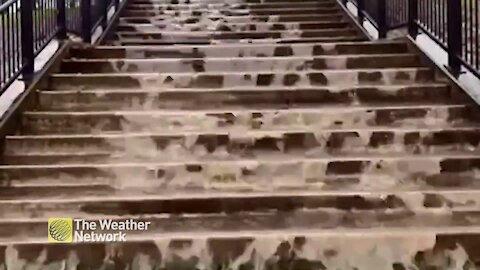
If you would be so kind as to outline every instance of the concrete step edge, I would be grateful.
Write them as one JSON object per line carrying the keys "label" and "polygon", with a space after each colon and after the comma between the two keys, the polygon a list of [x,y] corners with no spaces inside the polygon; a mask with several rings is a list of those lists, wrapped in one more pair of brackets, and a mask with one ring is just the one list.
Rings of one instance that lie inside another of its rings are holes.
{"label": "concrete step edge", "polygon": [[229,43],[238,44],[256,43],[265,45],[275,43],[287,45],[298,43],[324,42],[326,43],[330,42],[347,41],[361,41],[367,39],[361,35],[355,36],[350,35],[348,36],[320,37],[298,37],[290,38],[268,39],[253,39],[249,38],[245,39],[227,39],[217,40],[213,39],[205,40],[192,40],[188,39],[178,40],[155,40],[132,38],[123,38],[120,40],[111,40],[110,43],[117,45],[162,45],[180,44],[201,45],[205,45],[216,46],[219,44]]}
{"label": "concrete step edge", "polygon": [[408,53],[387,53],[383,54],[352,54],[330,55],[294,56],[296,55],[288,56],[279,56],[255,57],[251,56],[241,57],[212,57],[208,56],[204,57],[188,58],[157,58],[153,57],[148,59],[142,58],[137,59],[127,58],[103,58],[99,59],[83,58],[71,58],[62,60],[63,63],[92,62],[105,62],[120,61],[128,63],[129,62],[182,62],[198,60],[207,61],[262,61],[291,60],[302,60],[325,59],[361,58],[368,58],[383,57],[387,58],[406,57],[418,58],[418,54]]}
{"label": "concrete step edge", "polygon": [[405,160],[412,161],[416,160],[421,161],[426,159],[437,160],[472,159],[480,160],[480,155],[477,153],[467,153],[454,154],[437,154],[439,155],[423,154],[419,155],[415,154],[401,154],[382,156],[372,154],[371,156],[338,156],[316,157],[312,158],[308,157],[298,157],[295,159],[286,160],[288,159],[270,158],[262,157],[262,159],[249,159],[241,158],[233,160],[205,159],[196,159],[180,161],[164,161],[160,162],[156,161],[152,162],[142,161],[143,162],[115,163],[102,163],[104,164],[94,163],[49,164],[33,165],[0,165],[0,170],[17,169],[42,169],[73,168],[105,168],[109,169],[114,168],[144,168],[168,166],[202,165],[206,166],[211,165],[230,165],[234,164],[238,166],[252,164],[265,163],[279,165],[295,164],[299,163],[332,162],[373,161],[401,161]]}
{"label": "concrete step edge", "polygon": [[226,135],[231,135],[241,130],[242,134],[241,137],[254,136],[271,136],[287,134],[310,133],[323,133],[346,132],[379,132],[386,131],[393,132],[397,131],[406,132],[431,132],[447,130],[462,131],[476,131],[480,129],[480,125],[473,125],[452,126],[452,125],[425,127],[390,127],[386,126],[372,127],[336,128],[330,128],[318,130],[314,128],[292,128],[261,130],[252,130],[234,129],[230,130],[220,129],[213,129],[202,131],[181,131],[159,132],[142,132],[138,133],[126,132],[121,133],[77,134],[62,134],[40,135],[8,135],[5,137],[7,141],[18,140],[33,140],[66,139],[94,139],[98,138],[109,139],[138,138],[149,138],[153,136],[157,137],[168,136],[197,136],[205,134]]}
{"label": "concrete step edge", "polygon": [[[480,197],[480,189],[460,189],[456,188],[446,189],[433,188],[421,190],[400,190],[396,189],[376,191],[366,190],[362,191],[358,190],[326,191],[305,191],[300,193],[294,190],[287,192],[276,191],[274,192],[229,192],[225,191],[217,192],[208,191],[203,193],[185,192],[174,194],[171,192],[160,195],[139,195],[129,196],[125,195],[115,196],[91,196],[93,197],[83,196],[80,198],[48,198],[34,199],[6,200],[0,199],[0,206],[7,204],[14,205],[18,204],[33,203],[37,204],[46,203],[56,204],[69,203],[75,204],[80,203],[88,203],[92,202],[99,203],[132,202],[136,202],[171,201],[180,201],[212,199],[219,200],[226,199],[230,200],[237,199],[273,198],[286,199],[303,199],[325,197],[352,197],[350,196],[372,198],[377,197],[384,198],[389,195],[392,195],[400,197],[405,196],[420,196],[422,199],[425,194],[431,194],[448,197],[449,196],[464,196],[466,195]],[[466,206],[467,209],[471,209],[471,206]],[[464,208],[459,205],[459,209]]]}
{"label": "concrete step edge", "polygon": [[298,6],[307,5],[328,5],[335,6],[337,3],[330,1],[314,1],[308,0],[310,1],[306,1],[298,2],[294,3],[286,1],[275,2],[253,3],[245,3],[233,2],[223,1],[223,3],[218,1],[216,2],[203,1],[201,2],[192,2],[189,4],[182,3],[174,4],[165,2],[157,1],[152,1],[148,3],[140,1],[134,1],[129,3],[128,7],[135,7],[139,6],[152,7],[152,6],[159,7],[188,7],[201,5],[202,6],[208,5],[210,7],[218,6],[222,7],[248,6],[271,5],[294,5]]}
{"label": "concrete step edge", "polygon": [[[304,24],[311,25],[342,25],[340,24],[346,25],[350,25],[348,21],[337,21],[331,20],[333,21],[317,21],[319,22],[311,21],[307,21],[285,22],[262,22],[258,21],[246,22],[223,22],[222,25],[227,25],[233,24],[237,26],[261,25],[286,25],[299,26]],[[123,22],[119,22],[118,27],[139,26],[165,26],[170,24],[160,21],[145,23]]]}
{"label": "concrete step edge", "polygon": [[[262,47],[266,46],[280,47],[284,46],[301,47],[319,45],[323,45],[332,47],[335,46],[346,46],[369,45],[373,46],[388,45],[406,45],[405,41],[395,41],[384,40],[380,41],[367,41],[349,42],[351,41],[343,42],[331,42],[327,43],[317,42],[306,43],[296,44],[274,44],[276,43],[268,44],[224,44],[212,46],[213,45],[172,45],[159,47],[155,46],[137,46],[103,45],[92,47],[85,47],[88,49],[131,49],[150,49],[154,50],[159,49],[159,50],[168,49],[192,48],[197,47],[201,48],[204,47],[225,48],[236,47]],[[86,49],[84,48],[72,48],[75,49]]]}
{"label": "concrete step edge", "polygon": [[[84,213],[80,213],[74,217],[77,218],[84,218],[88,220],[98,220],[99,218],[116,220],[139,219],[169,219],[171,215],[162,213],[154,214],[126,214],[121,216],[108,214],[104,215],[100,215]],[[9,217],[0,217],[0,226],[19,223],[26,224],[47,223],[49,218],[43,217],[15,218]],[[326,213],[331,214],[346,214],[351,213],[351,210],[342,210],[338,208],[317,208],[313,209],[296,209],[290,213],[307,214],[322,214]],[[408,209],[367,210],[357,209],[352,213],[359,216],[363,213],[374,214],[388,214],[392,215],[404,213]],[[415,209],[415,215],[443,215],[450,216],[452,212],[448,209]],[[206,218],[215,217],[222,217],[229,218],[223,213],[213,213],[193,214],[186,213],[177,215],[175,216],[186,218],[193,218],[202,217]],[[250,216],[261,215],[276,215],[270,211],[258,209],[260,210],[242,213],[242,215]],[[461,208],[454,211],[460,213],[473,213],[480,212],[480,209],[476,208]]]}
{"label": "concrete step edge", "polygon": [[295,74],[327,73],[339,73],[368,72],[414,72],[420,71],[427,72],[427,71],[434,72],[430,67],[422,67],[406,68],[400,67],[398,68],[379,68],[357,69],[338,69],[315,71],[289,71],[285,70],[275,71],[267,70],[250,72],[246,71],[204,72],[170,72],[166,73],[154,72],[125,73],[126,72],[108,73],[70,74],[71,73],[56,73],[49,76],[55,78],[82,77],[126,77],[138,77],[159,76],[178,75],[197,76],[220,75],[240,75],[242,76],[246,74],[272,74],[276,75]]}
{"label": "concrete step edge", "polygon": [[[213,34],[217,35],[228,34],[264,34],[279,33],[290,32],[293,30],[288,30],[262,31],[234,31],[236,32],[228,31],[219,31],[215,30],[209,31],[179,31],[163,30],[159,29],[159,31],[116,31],[115,35],[119,36],[124,35],[131,35],[135,36],[160,34],[183,35],[192,35],[190,36]],[[303,33],[325,33],[341,31],[358,31],[352,27],[338,27],[340,28],[323,29],[315,30],[310,29],[298,30],[294,31],[299,31]]]}
{"label": "concrete step edge", "polygon": [[56,116],[60,117],[67,116],[96,116],[100,117],[105,116],[128,115],[159,115],[163,116],[176,115],[185,115],[185,116],[201,114],[211,114],[230,113],[235,114],[242,113],[273,113],[277,112],[290,113],[301,113],[342,112],[360,111],[369,110],[392,110],[415,109],[432,109],[467,108],[475,106],[471,104],[412,104],[410,105],[390,105],[368,106],[359,106],[337,107],[338,106],[315,108],[296,108],[274,109],[267,109],[263,108],[255,109],[247,108],[243,110],[237,109],[213,109],[191,110],[182,110],[176,109],[166,110],[156,109],[152,110],[122,111],[123,110],[105,111],[29,111],[23,112],[23,115],[29,117]]}
{"label": "concrete step edge", "polygon": [[[434,240],[436,236],[443,235],[467,235],[478,236],[480,233],[480,226],[457,226],[459,227],[431,228],[427,227],[415,228],[401,228],[397,229],[389,228],[357,229],[347,229],[343,228],[333,229],[309,230],[269,230],[226,232],[222,231],[208,232],[179,232],[177,233],[167,232],[160,234],[147,234],[140,236],[129,237],[128,243],[136,243],[166,240],[181,240],[200,239],[198,240],[217,239],[249,239],[253,238],[258,239],[283,239],[288,240],[300,236],[319,238],[344,237],[348,239],[354,240],[358,238],[368,240],[368,237],[394,237],[397,239],[403,237],[416,237],[423,239],[429,237]],[[0,245],[37,245],[48,244],[46,236],[41,238],[34,238],[16,241],[0,241]],[[79,243],[83,246],[87,245],[84,243]]]}

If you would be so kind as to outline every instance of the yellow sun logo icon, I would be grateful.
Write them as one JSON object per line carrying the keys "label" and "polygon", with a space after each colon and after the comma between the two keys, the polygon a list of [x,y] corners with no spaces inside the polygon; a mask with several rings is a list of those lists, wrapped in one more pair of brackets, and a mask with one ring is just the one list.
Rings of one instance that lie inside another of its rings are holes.
{"label": "yellow sun logo icon", "polygon": [[50,218],[48,221],[48,242],[57,243],[71,243],[73,240],[73,222],[72,218]]}

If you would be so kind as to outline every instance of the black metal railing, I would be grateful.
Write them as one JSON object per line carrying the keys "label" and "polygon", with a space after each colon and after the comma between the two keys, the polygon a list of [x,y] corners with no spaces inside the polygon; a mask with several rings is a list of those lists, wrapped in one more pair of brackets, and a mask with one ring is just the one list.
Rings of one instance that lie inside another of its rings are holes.
{"label": "black metal railing", "polygon": [[350,2],[356,6],[358,10],[358,14],[357,18],[362,25],[365,19],[369,20],[373,26],[377,28],[379,34],[379,38],[385,38],[388,31],[404,26],[408,26],[408,34],[415,39],[419,33],[426,35],[448,53],[448,68],[452,74],[457,77],[461,74],[462,66],[480,78],[480,0],[339,0],[344,5]]}
{"label": "black metal railing", "polygon": [[105,30],[108,23],[108,12],[114,8],[114,12],[119,11],[119,0],[0,0],[0,95],[16,80],[22,76],[22,80],[28,82],[34,74],[34,60],[46,46],[55,38],[62,40],[67,38],[67,33],[72,33],[81,36],[85,42],[91,43],[94,31],[99,27]]}
{"label": "black metal railing", "polygon": [[409,21],[409,33],[412,37],[416,37],[419,32],[427,35],[448,53],[448,68],[454,76],[459,76],[463,66],[478,77],[480,77],[479,49],[480,27],[479,21],[480,13],[480,3],[476,0],[459,0],[455,1],[443,0],[409,0],[409,13],[411,13]]}
{"label": "black metal railing", "polygon": [[348,3],[352,3],[357,9],[358,15],[357,17],[361,26],[364,22],[366,18],[377,30],[379,34],[379,38],[385,38],[388,31],[391,30],[406,26],[408,21],[407,4],[406,0],[341,0],[341,3],[346,6]]}

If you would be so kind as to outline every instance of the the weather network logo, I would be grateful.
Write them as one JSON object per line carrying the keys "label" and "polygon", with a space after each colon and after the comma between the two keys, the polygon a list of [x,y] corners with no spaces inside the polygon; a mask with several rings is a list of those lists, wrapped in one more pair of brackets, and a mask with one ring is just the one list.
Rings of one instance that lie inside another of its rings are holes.
{"label": "the weather network logo", "polygon": [[73,242],[73,218],[50,218],[48,221],[48,241],[54,243],[69,243]]}

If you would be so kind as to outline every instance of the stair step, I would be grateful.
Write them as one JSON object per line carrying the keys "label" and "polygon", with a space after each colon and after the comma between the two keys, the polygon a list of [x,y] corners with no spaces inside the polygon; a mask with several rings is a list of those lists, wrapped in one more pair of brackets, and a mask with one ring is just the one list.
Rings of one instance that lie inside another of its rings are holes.
{"label": "stair step", "polygon": [[[422,104],[451,104],[470,101],[466,94],[452,91],[447,85],[437,84],[415,84],[411,85],[375,85],[311,88],[265,87],[253,88],[249,87],[237,89],[222,88],[216,89],[184,89],[160,88],[156,91],[137,88],[130,90],[125,89],[109,90],[67,90],[41,91],[39,95],[40,108],[44,110],[62,111],[67,110],[85,111],[92,110],[146,110],[169,109],[190,109],[194,110],[209,109],[213,107],[219,107],[231,109],[250,108],[266,108],[285,109],[295,107],[317,106],[350,105],[364,104],[369,105]],[[65,84],[70,82],[66,79]]]}
{"label": "stair step", "polygon": [[142,40],[160,42],[188,41],[210,43],[214,40],[218,40],[219,42],[233,40],[237,41],[238,39],[245,40],[258,40],[265,43],[264,39],[292,40],[297,39],[306,38],[307,40],[313,38],[329,38],[353,36],[358,35],[358,30],[351,28],[338,28],[336,29],[308,30],[297,30],[267,31],[239,31],[233,32],[211,31],[197,31],[191,32],[169,31],[141,32],[143,31],[127,32],[116,31],[115,38],[121,42],[135,40]]}
{"label": "stair step", "polygon": [[169,15],[160,15],[148,17],[140,16],[119,17],[119,23],[155,23],[159,22],[166,23],[178,22],[191,23],[197,23],[201,21],[212,24],[218,21],[225,23],[241,23],[264,22],[282,23],[283,22],[303,22],[307,21],[312,22],[328,22],[335,21],[339,22],[346,21],[346,17],[340,13],[336,13],[332,14],[300,14],[278,15],[260,15],[238,16],[224,16],[213,14],[199,16],[195,16],[192,14],[182,17],[177,17]]}
{"label": "stair step", "polygon": [[225,58],[242,57],[256,57],[263,56],[267,57],[280,56],[290,56],[305,57],[334,55],[357,54],[388,54],[407,53],[407,45],[403,42],[353,42],[348,43],[314,44],[292,44],[288,45],[282,44],[238,44],[208,45],[174,45],[158,47],[150,46],[102,46],[86,48],[72,48],[71,55],[74,58],[123,58],[128,59],[169,58],[206,58],[212,57],[216,58],[221,57]]}
{"label": "stair step", "polygon": [[[124,38],[120,40],[112,40],[107,43],[108,45],[121,46],[159,46],[183,44],[186,45],[204,45],[231,44],[247,44],[252,43],[263,44],[267,43],[265,39],[240,39],[242,40],[234,39],[215,40],[195,39],[187,39],[159,40],[131,39],[126,39]],[[317,42],[330,43],[360,41],[365,41],[364,37],[348,35],[350,36],[321,37],[308,37],[310,38],[300,37],[283,38],[275,39],[269,39],[268,43],[285,44],[310,43]]]}
{"label": "stair step", "polygon": [[[478,255],[480,236],[478,226],[465,227],[436,228],[366,229],[353,230],[345,229],[321,230],[270,230],[200,233],[189,233],[182,232],[174,234],[146,235],[142,237],[131,237],[128,243],[77,243],[66,245],[58,245],[46,244],[45,237],[37,240],[37,244],[20,244],[0,247],[15,254],[20,258],[54,258],[61,262],[70,262],[75,258],[75,262],[81,265],[97,265],[103,268],[112,267],[117,269],[130,265],[137,265],[144,261],[146,266],[160,268],[165,264],[172,269],[184,269],[185,265],[193,267],[201,266],[205,269],[221,269],[226,266],[230,269],[251,269],[256,266],[268,269],[335,269],[340,265],[354,265],[358,269],[392,269],[414,269],[419,266],[429,269],[440,268],[448,261],[474,269],[479,262]],[[25,260],[14,258],[9,261],[21,263]]]}
{"label": "stair step", "polygon": [[49,77],[48,89],[81,90],[112,88],[137,89],[154,89],[159,87],[213,89],[233,87],[294,87],[319,87],[331,85],[338,87],[347,87],[353,85],[387,85],[431,82],[434,78],[434,70],[427,68],[378,68],[376,69],[349,69],[313,71],[257,71],[229,72],[159,73],[126,73],[74,74],[54,74]]}
{"label": "stair step", "polygon": [[[404,228],[411,227],[407,230],[426,228],[435,230],[444,229],[448,227],[471,227],[479,225],[480,217],[480,212],[472,211],[453,211],[449,213],[443,213],[422,211],[414,212],[407,210],[374,211],[368,210],[357,210],[353,212],[338,209],[319,209],[317,210],[300,210],[285,212],[269,212],[237,213],[228,217],[223,214],[211,214],[199,216],[187,215],[157,215],[124,217],[110,216],[101,216],[89,215],[82,217],[77,214],[76,218],[83,218],[88,221],[98,223],[98,218],[105,219],[110,219],[116,222],[141,221],[150,223],[147,231],[142,230],[128,232],[129,237],[143,237],[156,234],[161,235],[168,231],[173,234],[186,233],[196,233],[233,232],[255,230],[264,231],[268,228],[276,230],[278,235],[281,230],[316,230],[335,231],[336,227],[339,231],[347,229],[354,231],[378,228],[379,230]],[[34,238],[40,239],[44,237],[47,220],[39,218],[22,220],[14,219],[6,219],[0,220],[0,243],[11,241],[23,241]],[[113,230],[102,230],[106,232],[113,232]]]}
{"label": "stair step", "polygon": [[[5,156],[10,164],[52,164],[84,162],[162,161],[179,160],[190,157],[205,158],[212,158],[216,160],[233,160],[249,157],[262,158],[329,157],[341,158],[365,155],[375,155],[379,158],[389,154],[399,154],[408,153],[416,155],[425,154],[439,154],[448,155],[463,151],[467,153],[478,153],[479,135],[479,128],[452,127],[451,128],[407,129],[378,128],[313,131],[298,130],[280,131],[250,131],[240,130],[242,135],[235,135],[228,132],[214,131],[202,133],[173,133],[127,134],[68,135],[63,134],[37,137],[31,136],[8,136]],[[148,150],[140,148],[145,146]]]}
{"label": "stair step", "polygon": [[214,25],[200,21],[195,23],[189,23],[185,21],[179,21],[167,23],[165,22],[143,23],[124,23],[117,26],[117,30],[121,32],[158,32],[159,30],[164,31],[186,31],[190,30],[203,32],[208,31],[218,31],[247,32],[247,31],[254,32],[254,31],[261,32],[288,30],[294,31],[295,30],[323,30],[335,28],[341,29],[347,28],[349,26],[348,22],[287,22],[281,23],[265,22],[261,23],[257,22],[255,23],[228,23],[214,24]]}
{"label": "stair step", "polygon": [[280,9],[314,8],[338,10],[338,6],[333,2],[321,2],[312,1],[308,2],[302,2],[296,3],[288,2],[266,3],[202,3],[180,4],[168,4],[152,3],[148,4],[144,3],[132,3],[127,6],[127,10],[135,10],[162,11],[166,12],[177,11],[186,11],[184,10],[192,11],[214,9],[216,13],[219,12],[221,13],[230,11],[234,12],[238,10],[242,11],[245,10],[255,11],[259,10]]}
{"label": "stair step", "polygon": [[[297,175],[284,175],[280,179],[267,176],[261,177],[240,178],[235,181],[223,181],[213,176],[197,175],[195,180],[177,177],[165,180],[154,176],[146,176],[147,173],[139,168],[121,167],[112,169],[116,174],[133,173],[141,175],[135,179],[118,176],[114,178],[106,176],[107,171],[103,171],[103,176],[94,173],[92,168],[84,165],[86,172],[82,175],[71,174],[75,169],[62,168],[64,175],[59,177],[53,174],[47,175],[44,168],[40,176],[32,176],[32,170],[27,168],[22,170],[26,175],[22,178],[15,178],[9,182],[23,182],[28,184],[19,185],[3,186],[0,192],[2,199],[0,203],[0,210],[3,202],[28,200],[41,202],[50,200],[77,199],[101,200],[102,197],[108,198],[114,196],[120,199],[124,197],[148,200],[156,197],[173,193],[178,197],[195,196],[195,192],[209,193],[213,200],[217,200],[216,195],[225,196],[225,192],[232,195],[241,204],[244,200],[256,195],[269,198],[277,193],[283,194],[306,193],[316,197],[334,201],[338,198],[347,197],[353,198],[371,193],[384,192],[383,197],[390,195],[402,197],[404,193],[418,192],[417,196],[423,192],[431,196],[430,200],[441,205],[427,206],[424,201],[417,205],[406,204],[400,200],[399,205],[395,207],[405,210],[412,210],[426,208],[438,208],[456,203],[447,199],[443,200],[439,199],[446,192],[460,193],[468,196],[469,190],[472,194],[465,201],[470,200],[474,194],[479,194],[479,178],[476,176],[453,173],[444,175],[435,174],[418,177],[413,172],[394,177],[386,174],[373,174],[351,175],[347,177],[324,176],[320,179],[304,179]],[[458,200],[462,197],[458,194],[456,205],[452,209],[475,211],[480,215],[479,200],[471,201],[461,204]],[[338,208],[334,205],[322,204],[311,208]],[[261,207],[237,210],[257,212],[265,209]],[[96,177],[96,182],[91,183],[87,180],[91,177]],[[49,185],[42,179],[54,178]],[[10,172],[2,168],[2,172],[8,176]],[[361,201],[357,201],[357,206],[361,208]],[[264,194],[256,194],[261,191],[268,192]],[[285,211],[287,209],[268,209]],[[302,208],[301,205],[293,208]],[[157,213],[164,212],[160,209]],[[56,184],[62,182],[61,186]],[[71,185],[62,184],[66,182]],[[201,212],[197,214],[206,214]]]}
{"label": "stair step", "polygon": [[386,126],[394,127],[432,127],[449,124],[457,126],[477,122],[478,109],[474,106],[458,105],[427,105],[412,106],[375,106],[340,108],[331,108],[311,109],[307,108],[276,110],[266,109],[183,111],[164,110],[130,111],[98,111],[76,112],[35,111],[23,113],[22,132],[28,134],[87,134],[103,132],[160,132],[169,130],[186,131],[204,131],[213,129],[230,131],[251,130],[310,128],[316,130],[335,128],[360,128]]}
{"label": "stair step", "polygon": [[[387,159],[355,160],[364,165],[364,172],[354,173],[353,167],[359,166],[351,160],[323,162],[294,160],[289,162],[274,162],[252,161],[204,163],[200,162],[112,164],[98,163],[94,164],[32,165],[0,166],[2,177],[2,184],[0,206],[0,219],[21,214],[10,207],[15,204],[38,202],[38,206],[49,205],[52,211],[73,211],[81,208],[82,201],[89,201],[104,205],[106,200],[119,201],[116,211],[127,210],[128,201],[135,201],[137,211],[144,211],[149,205],[149,201],[169,200],[172,204],[172,210],[156,209],[152,206],[148,212],[101,212],[95,214],[114,215],[170,213],[221,213],[221,209],[207,210],[217,204],[221,207],[225,200],[231,200],[232,207],[238,208],[237,212],[270,210],[289,211],[299,208],[338,208],[344,210],[363,209],[367,210],[384,209],[377,202],[377,207],[364,201],[366,197],[394,205],[385,208],[410,210],[436,208],[479,211],[480,198],[479,179],[477,174],[479,159],[459,156],[449,157],[415,157],[410,160],[408,156]],[[299,200],[303,198],[319,201],[316,205],[291,205],[291,200]],[[188,201],[197,208],[193,210],[183,210],[180,202],[175,208],[176,201]],[[271,206],[265,210],[263,201],[271,201]],[[350,165],[352,172],[339,173],[339,170],[348,169]],[[290,205],[290,209],[278,209],[279,205]],[[25,211],[38,210],[25,205]],[[256,202],[249,206],[245,206],[246,201]],[[469,170],[465,167],[474,163],[475,166]],[[48,214],[54,217],[60,212]],[[454,167],[463,165],[463,170]],[[202,172],[193,170],[201,167]],[[66,212],[60,215],[73,214]],[[145,202],[146,207],[140,206]],[[161,205],[166,203],[156,202]]]}
{"label": "stair step", "polygon": [[128,8],[122,12],[122,17],[150,17],[162,15],[175,17],[188,16],[205,16],[212,15],[225,17],[234,16],[248,16],[252,15],[257,16],[273,16],[299,14],[303,15],[314,14],[314,15],[321,14],[339,14],[340,10],[337,6],[336,8],[306,7],[299,7],[297,8],[285,8],[263,9],[213,9],[205,8],[207,9],[181,10],[133,10]]}
{"label": "stair step", "polygon": [[144,10],[157,9],[161,8],[162,9],[171,8],[168,10],[185,10],[183,9],[190,10],[194,8],[208,8],[218,10],[223,8],[230,9],[244,9],[267,8],[282,8],[315,7],[338,7],[336,3],[331,1],[311,1],[293,2],[284,1],[280,2],[259,2],[255,3],[241,2],[227,2],[223,1],[215,2],[214,1],[210,2],[206,1],[196,2],[192,2],[187,4],[183,3],[174,4],[166,2],[144,2],[140,1],[130,2],[128,6],[127,5],[128,9],[140,9]]}
{"label": "stair step", "polygon": [[46,218],[53,216],[81,216],[90,215],[97,216],[104,215],[109,216],[171,214],[207,214],[224,213],[230,215],[237,213],[256,211],[272,211],[285,212],[300,209],[314,209],[324,208],[355,211],[360,210],[411,210],[412,212],[430,210],[435,211],[446,211],[445,207],[452,211],[478,211],[480,194],[479,190],[425,190],[417,191],[349,192],[306,192],[300,195],[296,192],[248,192],[224,192],[190,193],[177,194],[172,196],[168,194],[158,195],[79,197],[51,198],[45,199],[5,200],[0,201],[0,219],[19,217],[15,213],[23,212],[22,217]]}
{"label": "stair step", "polygon": [[401,128],[397,129],[387,128],[354,129],[309,131],[305,130],[271,131],[248,131],[242,130],[235,133],[217,131],[203,132],[163,133],[68,135],[64,134],[35,136],[33,135],[7,136],[5,155],[12,164],[57,164],[83,162],[128,162],[133,161],[144,162],[180,160],[187,158],[222,160],[236,160],[246,158],[317,158],[345,158],[365,155],[380,158],[393,154],[430,155],[430,154],[449,155],[461,153],[478,154],[480,127],[444,127],[424,129],[417,128],[409,129]]}
{"label": "stair step", "polygon": [[[170,5],[175,6],[180,5],[203,4],[227,4],[231,5],[244,4],[279,4],[292,3],[285,0],[246,0],[242,1],[230,0],[159,0],[161,1],[155,0],[135,0],[128,3],[131,5],[142,4],[153,5],[151,4],[160,5],[158,4],[165,5]],[[316,0],[315,3],[324,4],[336,4],[336,2],[331,0]],[[311,3],[313,0],[296,0],[295,3],[301,4],[306,3]]]}
{"label": "stair step", "polygon": [[308,70],[343,69],[401,68],[410,67],[421,67],[418,55],[412,54],[381,54],[375,55],[371,54],[369,55],[353,55],[306,57],[270,57],[212,58],[158,59],[153,58],[145,59],[107,59],[103,60],[85,59],[81,59],[64,60],[61,67],[62,73],[99,73],[128,72],[210,72],[235,71],[245,71],[250,72],[270,70],[274,71],[278,70],[282,71],[289,70],[297,71]]}

